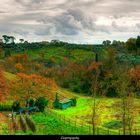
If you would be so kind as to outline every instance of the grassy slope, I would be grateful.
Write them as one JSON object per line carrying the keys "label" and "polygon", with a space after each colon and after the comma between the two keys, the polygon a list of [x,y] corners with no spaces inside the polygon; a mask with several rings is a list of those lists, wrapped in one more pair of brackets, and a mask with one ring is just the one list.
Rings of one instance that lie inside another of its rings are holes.
{"label": "grassy slope", "polygon": [[54,58],[56,58],[57,63],[60,63],[63,59],[65,57],[69,57],[70,60],[75,61],[80,61],[78,62],[84,61],[90,59],[90,60],[95,58],[95,56],[94,52],[89,51],[80,49],[75,49],[70,51],[70,55],[68,52],[66,48],[62,48],[58,47],[60,48],[42,48],[38,49],[31,51],[33,50],[30,50],[27,52],[31,60],[32,59],[39,59],[40,57],[40,53],[43,53],[41,52],[45,53],[45,60],[47,60],[53,57]]}
{"label": "grassy slope", "polygon": [[[92,98],[85,96],[80,95],[73,92],[71,92],[65,89],[59,88],[57,92],[61,95],[68,98],[75,97],[77,97],[77,106],[75,107],[71,107],[64,110],[62,110],[52,109],[52,111],[57,113],[60,115],[64,116],[68,119],[70,119],[73,121],[77,121],[78,123],[82,123],[87,124],[91,123],[91,113]],[[54,134],[71,134],[73,132],[69,131],[69,133],[68,133],[68,129],[64,128],[66,129],[66,131],[62,131],[62,128],[57,125],[59,125],[63,126],[64,125],[63,122],[58,122],[60,121],[56,119],[58,118],[47,116],[45,119],[40,113],[38,117],[38,115],[34,115],[33,118],[37,124],[40,119],[42,123],[46,121],[47,125],[43,127],[45,127],[45,128],[46,134],[51,134],[51,131],[53,135]],[[99,113],[101,116],[101,124],[99,127],[105,130],[105,128],[101,126],[106,122],[108,122],[115,119],[115,118],[111,116],[113,115],[114,111],[111,107],[112,103],[119,99],[113,98],[105,98],[103,99],[99,98],[98,101],[100,100],[100,101],[103,105],[103,110],[99,111]],[[6,80],[17,79],[17,77],[13,74],[6,72],[5,73]],[[114,133],[117,133],[118,131],[113,129]],[[139,118],[138,116],[137,121],[140,121],[140,117]],[[54,95],[56,92],[57,91],[53,91]],[[54,127],[53,125],[51,126],[54,122]],[[56,128],[54,129],[55,126],[57,126]],[[28,132],[27,134],[30,134],[31,132],[30,133]],[[41,133],[45,133],[45,132],[41,132]],[[16,134],[20,134],[20,131],[19,133]],[[49,124],[49,127],[46,126],[48,126]],[[57,127],[59,128],[58,130]],[[72,127],[71,129],[73,129]],[[51,130],[55,130],[53,131]],[[39,133],[38,131],[37,133]],[[106,107],[107,106],[109,107]]]}

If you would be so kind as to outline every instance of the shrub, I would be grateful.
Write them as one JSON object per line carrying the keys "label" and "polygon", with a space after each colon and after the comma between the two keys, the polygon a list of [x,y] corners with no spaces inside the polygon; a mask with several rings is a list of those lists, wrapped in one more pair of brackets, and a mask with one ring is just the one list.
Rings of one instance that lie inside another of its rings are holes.
{"label": "shrub", "polygon": [[48,100],[44,97],[40,97],[36,100],[35,104],[39,109],[39,111],[43,112],[45,108],[48,104]]}
{"label": "shrub", "polygon": [[30,99],[29,102],[29,107],[34,107],[35,105],[35,101],[32,99]]}
{"label": "shrub", "polygon": [[18,101],[14,101],[12,107],[13,111],[18,111],[20,108],[20,102]]}
{"label": "shrub", "polygon": [[72,106],[76,106],[77,100],[76,102],[76,98],[72,98],[71,101],[72,99]]}
{"label": "shrub", "polygon": [[8,105],[0,104],[0,111],[11,111],[12,110],[12,106],[10,105]]}

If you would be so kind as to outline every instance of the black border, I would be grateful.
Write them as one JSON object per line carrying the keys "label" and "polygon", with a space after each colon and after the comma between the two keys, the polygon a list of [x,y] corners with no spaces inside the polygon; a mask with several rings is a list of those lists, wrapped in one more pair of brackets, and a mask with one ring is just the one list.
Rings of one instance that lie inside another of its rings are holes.
{"label": "black border", "polygon": [[138,139],[138,140],[140,139],[140,135],[124,135],[126,136],[122,135],[93,135],[95,136],[91,135],[0,135],[0,139],[3,140],[1,139],[16,140],[32,140],[30,139],[36,140],[34,139],[41,140],[91,140],[89,139],[94,140],[110,140],[108,139],[113,140],[122,140],[120,139],[124,140],[126,139],[127,140],[131,139],[133,140]]}

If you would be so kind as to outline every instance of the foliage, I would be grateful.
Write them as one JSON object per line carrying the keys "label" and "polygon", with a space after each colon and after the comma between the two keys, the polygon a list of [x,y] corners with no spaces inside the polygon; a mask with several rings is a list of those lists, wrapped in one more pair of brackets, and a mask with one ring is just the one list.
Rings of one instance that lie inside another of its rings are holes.
{"label": "foliage", "polygon": [[29,102],[29,107],[34,107],[35,105],[35,100],[34,99],[30,99]]}
{"label": "foliage", "polygon": [[0,101],[2,102],[6,100],[9,94],[7,84],[5,80],[5,78],[2,70],[1,69],[0,67]]}
{"label": "foliage", "polygon": [[48,104],[48,100],[44,97],[38,97],[35,103],[36,107],[37,106],[41,112],[43,112],[45,108]]}
{"label": "foliage", "polygon": [[72,106],[76,106],[77,102],[76,98],[72,98],[71,101],[72,99]]}
{"label": "foliage", "polygon": [[14,101],[12,107],[13,112],[14,111],[18,111],[20,108],[20,101]]}
{"label": "foliage", "polygon": [[1,104],[0,105],[0,111],[11,111],[12,110],[12,106],[11,105]]}
{"label": "foliage", "polygon": [[136,40],[135,38],[129,38],[126,43],[126,47],[128,51],[132,52],[133,51],[137,51]]}
{"label": "foliage", "polygon": [[53,103],[53,107],[55,108],[59,108],[59,102],[58,93],[56,93],[55,101]]}
{"label": "foliage", "polygon": [[136,42],[137,49],[138,48],[140,48],[140,36],[138,36]]}

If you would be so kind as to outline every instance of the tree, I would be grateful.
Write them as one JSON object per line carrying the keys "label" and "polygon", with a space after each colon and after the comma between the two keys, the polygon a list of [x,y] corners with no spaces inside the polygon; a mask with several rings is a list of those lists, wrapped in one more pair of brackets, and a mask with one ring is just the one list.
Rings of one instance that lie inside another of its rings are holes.
{"label": "tree", "polygon": [[93,71],[92,72],[92,82],[91,86],[92,100],[93,101],[91,106],[92,108],[92,123],[93,135],[95,135],[96,130],[97,126],[99,123],[100,117],[99,112],[102,107],[100,106],[102,106],[100,100],[97,101],[97,98],[98,94],[97,96],[98,90],[97,91],[99,84],[100,67],[102,65],[101,62],[93,62],[92,65],[89,66],[89,70]]}
{"label": "tree", "polygon": [[96,101],[97,95],[97,88],[98,84],[97,86],[98,82],[97,84],[99,73],[99,71],[96,71],[96,73],[93,79],[94,81],[94,83],[92,83],[91,91],[92,89],[91,93],[92,92],[93,103],[92,110],[92,123],[93,131],[93,135],[95,135],[96,129],[96,124],[97,122],[96,121],[98,116],[97,111],[97,105]]}
{"label": "tree", "polygon": [[140,89],[140,64],[139,64],[134,67],[130,68],[128,72],[130,80],[130,85],[133,90],[133,92],[135,92],[137,97],[139,97],[140,95],[139,93]]}
{"label": "tree", "polygon": [[48,100],[44,97],[38,97],[35,104],[39,109],[41,112],[44,112],[45,107],[48,105]]}
{"label": "tree", "polygon": [[117,88],[119,95],[119,100],[118,100],[114,103],[114,107],[116,108],[115,112],[115,116],[116,118],[121,120],[122,124],[123,135],[126,135],[126,130],[129,130],[129,134],[131,135],[133,131],[135,119],[138,114],[139,114],[138,103],[136,101],[134,92],[132,92],[132,91],[129,84],[130,84],[129,76],[126,67],[120,67],[122,68],[118,68],[117,72],[118,76],[118,80],[116,84],[117,84],[118,90]]}
{"label": "tree", "polygon": [[6,100],[7,98],[9,93],[7,83],[6,85],[6,81],[2,70],[0,68],[0,101],[2,102]]}
{"label": "tree", "polygon": [[136,40],[135,38],[129,38],[127,41],[125,47],[126,45],[126,49],[130,52],[134,52],[132,51],[136,52],[137,51]]}
{"label": "tree", "polygon": [[15,38],[14,36],[10,36],[4,35],[2,36],[4,40],[5,45],[6,44],[14,44]]}
{"label": "tree", "polygon": [[13,36],[10,36],[11,43],[14,44],[16,42],[13,42],[17,39]]}
{"label": "tree", "polygon": [[8,44],[10,39],[9,36],[5,35],[2,36],[4,40],[4,43]]}
{"label": "tree", "polygon": [[140,51],[140,36],[137,36],[136,42],[136,46],[139,51],[138,52]]}
{"label": "tree", "polygon": [[[16,98],[18,100],[22,101],[21,103],[27,104],[25,103],[30,99],[35,99],[39,96],[44,96],[48,98],[49,99],[53,99],[54,97],[54,96],[51,91],[55,91],[57,89],[57,85],[53,79],[49,78],[45,78],[37,74],[29,74],[21,73],[17,73],[18,78],[15,81],[15,78],[12,82],[11,80],[11,92],[15,99]],[[15,94],[16,96],[16,97],[14,96]]]}
{"label": "tree", "polygon": [[22,64],[21,63],[17,63],[16,62],[15,67],[19,73],[20,72],[24,70],[22,69],[24,69]]}
{"label": "tree", "polygon": [[24,41],[24,39],[19,39],[22,44]]}
{"label": "tree", "polygon": [[13,112],[14,111],[18,111],[20,108],[20,102],[18,101],[14,101],[12,107]]}
{"label": "tree", "polygon": [[137,36],[136,45],[138,49],[140,46],[140,36]]}
{"label": "tree", "polygon": [[55,101],[53,103],[54,108],[59,108],[59,102],[58,93],[56,93]]}
{"label": "tree", "polygon": [[102,44],[107,47],[109,47],[111,45],[111,41],[109,40],[105,40],[105,42],[104,40]]}

